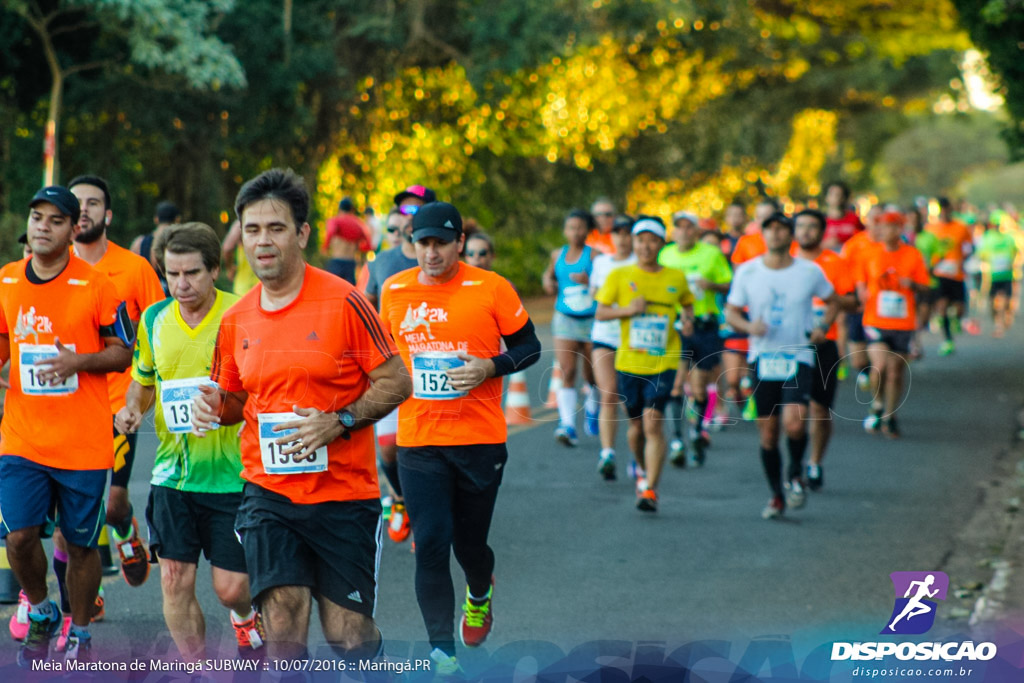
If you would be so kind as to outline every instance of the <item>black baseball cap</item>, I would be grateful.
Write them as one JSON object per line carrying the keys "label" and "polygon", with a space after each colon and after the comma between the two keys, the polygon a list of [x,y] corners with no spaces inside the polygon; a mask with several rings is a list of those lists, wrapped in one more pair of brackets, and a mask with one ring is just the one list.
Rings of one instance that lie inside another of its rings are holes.
{"label": "black baseball cap", "polygon": [[417,198],[421,200],[426,204],[436,202],[437,200],[436,193],[432,190],[421,185],[414,185],[408,187],[394,197],[394,202],[395,206],[399,206],[404,199],[411,198]]}
{"label": "black baseball cap", "polygon": [[619,231],[623,231],[630,232],[636,220],[632,216],[625,214],[620,214],[615,216],[612,228],[612,232]]}
{"label": "black baseball cap", "polygon": [[793,220],[789,216],[782,212],[776,211],[762,221],[762,228],[767,228],[771,223],[776,222],[780,223],[792,231],[794,228]]}
{"label": "black baseball cap", "polygon": [[78,198],[69,190],[62,186],[48,186],[39,190],[32,199],[29,206],[32,207],[41,202],[47,202],[58,208],[64,215],[70,217],[73,223],[77,223],[80,216],[80,204]]}
{"label": "black baseball cap", "polygon": [[412,238],[414,242],[430,237],[435,237],[450,242],[457,240],[463,232],[463,223],[460,213],[453,205],[446,202],[432,202],[426,204],[419,209],[413,217],[412,226]]}

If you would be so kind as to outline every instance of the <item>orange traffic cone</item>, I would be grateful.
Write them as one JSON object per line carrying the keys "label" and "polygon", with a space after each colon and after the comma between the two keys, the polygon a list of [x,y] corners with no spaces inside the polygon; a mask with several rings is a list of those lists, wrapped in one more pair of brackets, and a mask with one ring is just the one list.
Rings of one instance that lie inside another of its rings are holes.
{"label": "orange traffic cone", "polygon": [[545,404],[545,408],[557,408],[557,392],[563,388],[563,380],[560,366],[556,359],[553,363],[552,372],[549,384],[549,392],[547,400]]}
{"label": "orange traffic cone", "polygon": [[531,424],[533,421],[531,413],[530,402],[526,379],[526,375],[524,371],[514,373],[510,377],[505,406],[505,417],[507,425]]}

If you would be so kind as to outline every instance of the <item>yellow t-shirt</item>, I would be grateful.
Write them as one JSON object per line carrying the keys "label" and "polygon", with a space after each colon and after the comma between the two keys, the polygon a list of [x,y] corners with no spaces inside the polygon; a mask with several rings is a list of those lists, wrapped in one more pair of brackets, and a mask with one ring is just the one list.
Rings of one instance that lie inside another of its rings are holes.
{"label": "yellow t-shirt", "polygon": [[606,305],[628,306],[639,296],[643,296],[647,303],[646,312],[641,315],[621,319],[621,344],[616,352],[615,367],[618,371],[639,375],[652,375],[677,368],[681,354],[681,339],[674,328],[680,307],[694,304],[694,298],[688,286],[685,273],[676,269],[663,267],[657,272],[647,272],[635,264],[613,270],[608,276],[595,298],[597,302]]}

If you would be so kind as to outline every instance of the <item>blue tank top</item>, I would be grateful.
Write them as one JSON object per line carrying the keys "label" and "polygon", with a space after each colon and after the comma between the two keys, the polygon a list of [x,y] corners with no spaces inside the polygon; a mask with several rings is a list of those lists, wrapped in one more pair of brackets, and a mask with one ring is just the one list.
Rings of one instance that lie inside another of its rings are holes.
{"label": "blue tank top", "polygon": [[573,317],[591,317],[595,314],[597,305],[589,293],[589,285],[577,283],[571,279],[570,275],[577,273],[586,273],[589,277],[593,264],[591,247],[585,246],[579,259],[574,264],[568,264],[565,259],[568,251],[568,246],[562,248],[555,265],[555,275],[558,285],[558,292],[555,306],[555,310],[565,315]]}

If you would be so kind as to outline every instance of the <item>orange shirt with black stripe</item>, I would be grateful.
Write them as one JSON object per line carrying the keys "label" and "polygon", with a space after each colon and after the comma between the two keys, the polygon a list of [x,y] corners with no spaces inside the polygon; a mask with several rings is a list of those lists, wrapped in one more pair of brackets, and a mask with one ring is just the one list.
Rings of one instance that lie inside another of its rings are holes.
{"label": "orange shirt with black stripe", "polygon": [[[416,267],[399,273],[386,280],[381,291],[381,318],[393,336],[404,361],[416,381],[412,357],[421,353],[465,353],[476,357],[491,358],[501,353],[501,338],[519,332],[530,319],[512,285],[498,274],[460,263],[458,272],[452,280],[438,286],[419,283],[420,268]],[[401,447],[463,445],[504,443],[507,438],[507,428],[501,405],[503,381],[501,377],[491,377],[461,398],[442,400],[411,397],[400,406],[397,442]]]}
{"label": "orange shirt with black stripe", "polygon": [[8,335],[11,355],[10,387],[6,395],[3,420],[0,426],[0,454],[19,456],[49,467],[72,470],[110,469],[114,464],[113,445],[106,374],[77,372],[77,389],[65,395],[26,394],[22,381],[21,356],[28,345],[54,345],[56,338],[79,354],[97,353],[105,348],[100,327],[113,325],[120,302],[113,283],[83,260],[71,254],[69,263],[58,276],[40,284],[30,282],[26,274],[27,259],[11,263],[0,269],[0,334]]}
{"label": "orange shirt with black stripe", "polygon": [[328,464],[325,472],[289,474],[268,474],[264,471],[258,435],[258,415],[269,413],[290,413],[295,406],[335,412],[360,399],[370,386],[368,375],[398,352],[372,305],[351,284],[325,271],[306,265],[302,288],[295,300],[281,310],[267,311],[260,306],[262,285],[256,286],[223,315],[210,377],[228,392],[248,392],[240,445],[244,479],[301,504],[348,500],[364,500],[379,497],[373,429],[365,428],[352,432],[349,440],[338,438],[327,446]]}

